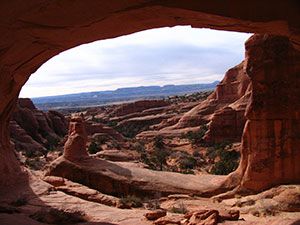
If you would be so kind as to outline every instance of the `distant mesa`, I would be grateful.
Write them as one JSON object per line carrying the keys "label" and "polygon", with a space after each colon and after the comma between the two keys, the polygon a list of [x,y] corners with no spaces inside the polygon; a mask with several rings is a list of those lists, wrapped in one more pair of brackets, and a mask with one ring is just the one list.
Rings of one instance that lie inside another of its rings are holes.
{"label": "distant mesa", "polygon": [[59,109],[66,108],[80,108],[97,106],[137,100],[154,98],[159,99],[172,95],[179,95],[202,91],[213,90],[218,85],[219,81],[213,81],[215,82],[204,84],[173,85],[157,86],[143,86],[135,87],[119,88],[115,90],[92,92],[86,92],[82,93],[72,94],[53,96],[44,97],[32,98],[33,103],[41,110]]}

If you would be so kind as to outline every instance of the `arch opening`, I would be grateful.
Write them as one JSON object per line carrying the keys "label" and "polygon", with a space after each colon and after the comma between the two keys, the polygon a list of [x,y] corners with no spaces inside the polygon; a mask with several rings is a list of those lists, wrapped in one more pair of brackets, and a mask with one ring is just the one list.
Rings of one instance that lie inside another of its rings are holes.
{"label": "arch opening", "polygon": [[[211,154],[206,153],[207,148],[199,135],[204,135],[214,113],[218,111],[221,119],[227,112],[222,111],[225,107],[243,97],[249,84],[247,76],[243,71],[242,63],[228,72],[216,91],[206,100],[210,92],[214,90],[216,83],[193,86],[188,82],[189,86],[177,87],[177,92],[172,85],[193,80],[195,85],[197,79],[214,77],[209,81],[222,80],[224,71],[229,67],[243,60],[243,42],[251,35],[203,30],[198,31],[187,27],[178,27],[173,29],[162,29],[128,37],[91,44],[87,46],[82,46],[81,50],[72,49],[69,54],[63,54],[52,62],[52,67],[46,64],[34,76],[43,76],[47,80],[58,73],[59,81],[62,85],[58,89],[54,84],[55,94],[66,85],[63,75],[70,76],[77,82],[76,77],[82,75],[80,83],[86,83],[84,73],[88,75],[87,79],[92,78],[93,85],[97,82],[93,79],[98,75],[102,80],[107,77],[120,76],[124,81],[131,80],[125,74],[133,74],[135,79],[141,77],[148,83],[150,77],[166,85],[157,91],[157,85],[152,93],[149,88],[139,95],[129,95],[125,92],[102,95],[96,92],[68,96],[68,95],[34,99],[33,101],[39,109],[54,109],[61,108],[66,111],[75,111],[86,110],[85,108],[97,105],[97,100],[91,101],[96,98],[101,100],[106,96],[106,102],[98,102],[98,104],[107,103],[113,97],[115,102],[121,102],[125,94],[125,100],[145,98],[151,98],[161,99],[163,94],[165,101],[146,101],[141,104],[149,104],[149,107],[133,109],[127,109],[128,113],[117,112],[121,107],[114,106],[105,108],[88,110],[85,116],[90,122],[102,121],[98,126],[107,125],[127,137],[141,139],[135,144],[142,146],[141,142],[145,145],[145,139],[152,146],[156,136],[163,136],[165,143],[170,142],[170,146],[165,145],[169,156],[177,161],[180,165],[169,165],[164,161],[164,170],[185,173],[194,173],[193,168],[197,172],[199,168],[192,152],[200,159],[200,147],[206,164],[208,155],[212,156],[211,165],[205,170],[220,174],[227,174],[236,168],[237,154],[237,147],[231,152],[223,150],[225,146],[229,146],[229,142],[240,142],[245,119],[243,115],[245,110],[245,101],[238,111],[233,108],[228,117],[236,117],[238,112],[240,118],[235,120],[225,119],[227,125],[221,123],[214,119],[218,125],[212,125],[212,129],[209,129],[205,142],[210,143]],[[145,160],[153,169],[159,169],[159,163],[151,159],[151,147],[144,154]],[[99,129],[94,131],[88,132],[90,148],[100,145],[93,135],[99,133]],[[219,152],[226,162],[219,162],[218,168],[214,168],[212,161],[219,157]],[[48,141],[43,147],[52,147],[48,142],[54,142],[55,136],[42,135]],[[191,93],[202,88],[205,92],[179,97],[173,95]],[[95,62],[101,66],[92,69],[92,74],[86,65],[82,66],[82,61],[89,66],[95,67]],[[114,66],[118,65],[118,60],[121,60],[121,70],[114,71]],[[185,114],[189,114],[189,110],[197,113],[187,120]],[[196,114],[201,110],[212,111],[201,115]],[[43,92],[46,87],[40,87],[40,95],[48,95]],[[138,51],[138,53],[130,54],[127,49]],[[123,139],[121,144],[116,141],[114,145],[124,146]],[[77,90],[76,86],[73,90],[81,93],[85,89]],[[74,60],[74,54],[77,59],[73,64],[68,61]],[[111,62],[100,57],[101,55],[113,61]],[[234,163],[227,159],[231,155]],[[95,127],[94,124],[89,123],[88,127]],[[39,142],[42,138],[38,137],[34,139]],[[209,104],[214,98],[215,104]],[[137,67],[142,70],[131,70]],[[107,115],[98,116],[103,114],[103,109]],[[217,72],[223,74],[216,77]],[[135,107],[133,103],[127,107]],[[183,166],[178,160],[185,162]],[[147,86],[144,82],[140,86]],[[110,55],[109,52],[118,52]],[[47,86],[52,84],[46,81]],[[176,138],[181,143],[176,143]],[[108,151],[113,146],[108,146]],[[96,51],[97,45],[100,50]],[[64,133],[67,128],[63,127]],[[170,95],[175,96],[168,99]],[[135,142],[131,141],[130,146]],[[150,80],[149,85],[153,85]],[[182,117],[182,121],[177,121]],[[106,73],[102,72],[103,68]],[[154,110],[151,114],[150,110]]]}
{"label": "arch opening", "polygon": [[[1,39],[1,75],[0,92],[0,144],[1,161],[0,165],[1,177],[1,185],[15,183],[15,177],[21,172],[9,143],[8,125],[10,116],[15,106],[20,89],[29,77],[43,62],[62,51],[80,44],[156,27],[180,25],[188,24],[194,27],[206,27],[225,30],[231,30],[282,35],[288,38],[265,35],[257,35],[248,42],[246,58],[246,71],[250,74],[252,90],[251,99],[252,104],[248,107],[246,127],[244,131],[243,144],[244,154],[238,172],[231,176],[232,180],[238,180],[237,185],[246,189],[261,190],[273,185],[284,183],[299,183],[299,176],[300,172],[295,160],[299,160],[299,152],[296,148],[299,144],[298,130],[299,94],[297,90],[299,69],[299,21],[299,5],[294,1],[286,1],[280,4],[272,4],[273,13],[268,12],[269,7],[267,2],[255,3],[250,3],[246,6],[242,6],[244,3],[236,3],[231,9],[224,3],[202,3],[190,0],[188,4],[177,1],[155,2],[147,2],[133,1],[129,3],[115,3],[111,5],[100,5],[94,1],[80,3],[79,1],[65,8],[55,2],[49,4],[30,2],[13,7],[16,2],[12,1],[8,3],[1,3],[2,8],[15,10],[4,10],[1,30],[4,35]],[[284,86],[280,88],[280,98],[272,91],[272,87],[280,87],[277,82],[281,80]],[[276,105],[285,105],[280,109]],[[260,58],[259,63],[254,57]],[[271,132],[261,132],[267,130]]]}

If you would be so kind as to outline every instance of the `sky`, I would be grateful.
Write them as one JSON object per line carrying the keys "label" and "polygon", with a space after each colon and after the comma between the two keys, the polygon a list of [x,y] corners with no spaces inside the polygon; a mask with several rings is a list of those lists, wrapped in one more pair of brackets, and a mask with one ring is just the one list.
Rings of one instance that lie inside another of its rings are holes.
{"label": "sky", "polygon": [[175,84],[184,84],[207,83],[222,79],[227,70],[241,62],[244,57],[244,43],[251,35],[251,34],[194,28],[187,26],[178,26],[171,28],[163,28],[148,30],[111,39],[103,40],[81,45],[63,52],[52,58],[45,63],[33,74],[22,89],[20,97],[35,97],[48,96],[95,91],[113,90],[123,87],[128,87]]}

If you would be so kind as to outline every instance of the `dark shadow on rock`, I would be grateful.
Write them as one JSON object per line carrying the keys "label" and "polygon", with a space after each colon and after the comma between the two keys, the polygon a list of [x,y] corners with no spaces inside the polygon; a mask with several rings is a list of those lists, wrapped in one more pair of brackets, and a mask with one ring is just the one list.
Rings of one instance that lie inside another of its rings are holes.
{"label": "dark shadow on rock", "polygon": [[102,222],[88,222],[86,223],[80,223],[80,225],[118,225],[114,223]]}

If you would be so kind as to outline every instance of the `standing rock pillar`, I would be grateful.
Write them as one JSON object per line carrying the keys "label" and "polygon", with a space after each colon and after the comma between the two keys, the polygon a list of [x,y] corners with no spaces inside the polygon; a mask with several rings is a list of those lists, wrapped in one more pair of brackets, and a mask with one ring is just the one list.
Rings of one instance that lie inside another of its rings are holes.
{"label": "standing rock pillar", "polygon": [[245,64],[247,73],[250,77],[252,88],[252,94],[246,110],[247,121],[244,130],[242,141],[242,158],[238,169],[229,176],[233,182],[239,179],[239,186],[240,190],[260,191],[279,184],[300,183],[300,72],[300,52],[295,50],[292,45],[286,37],[267,35],[254,35],[245,43],[246,51],[246,57]]}
{"label": "standing rock pillar", "polygon": [[77,117],[72,117],[69,125],[69,129],[68,138],[64,146],[64,154],[63,156],[67,159],[71,161],[77,161],[84,158],[88,157],[88,154],[86,150],[87,136],[84,120],[82,117],[76,116]]}

